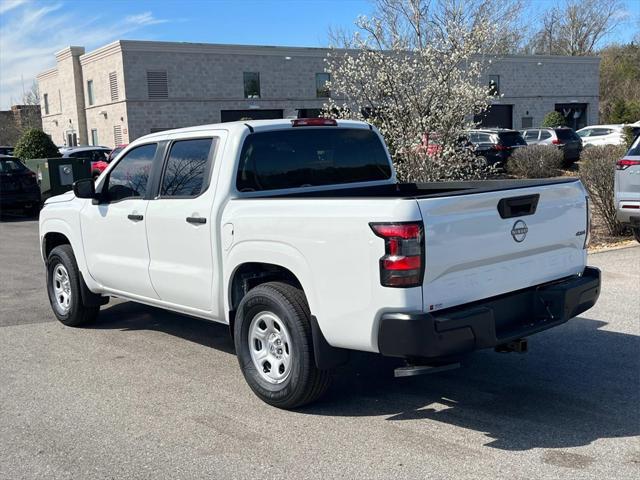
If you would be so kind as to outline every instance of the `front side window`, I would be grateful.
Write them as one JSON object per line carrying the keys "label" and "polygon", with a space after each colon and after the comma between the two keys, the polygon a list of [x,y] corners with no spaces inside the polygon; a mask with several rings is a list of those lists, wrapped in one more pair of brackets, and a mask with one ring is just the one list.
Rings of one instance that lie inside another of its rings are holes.
{"label": "front side window", "polygon": [[538,131],[536,130],[529,130],[525,132],[524,139],[527,140],[531,141],[539,139],[538,138]]}
{"label": "front side window", "polygon": [[330,73],[316,73],[316,94],[317,98],[325,98],[330,97],[330,92],[328,83],[330,80]]}
{"label": "front side window", "polygon": [[244,92],[244,97],[249,99],[256,98],[260,98],[260,74],[257,72],[243,72]]}
{"label": "front side window", "polygon": [[89,105],[93,105],[95,101],[94,95],[93,84],[93,80],[88,80],[87,83],[87,87],[88,103]]}
{"label": "front side window", "polygon": [[108,197],[109,201],[115,201],[127,198],[143,198],[146,193],[153,160],[156,154],[157,144],[153,143],[135,148],[127,153],[118,163],[110,173],[108,184]]}
{"label": "front side window", "polygon": [[208,162],[213,140],[209,139],[200,139],[177,141],[172,145],[165,169],[161,186],[161,197],[193,197],[199,195],[206,187],[206,178]]}
{"label": "front side window", "polygon": [[328,127],[312,128],[300,127],[283,130],[255,133],[248,136],[243,145],[236,183],[237,190],[245,192],[374,181],[389,179],[391,175],[390,163],[381,141],[376,133],[368,129],[361,129]]}

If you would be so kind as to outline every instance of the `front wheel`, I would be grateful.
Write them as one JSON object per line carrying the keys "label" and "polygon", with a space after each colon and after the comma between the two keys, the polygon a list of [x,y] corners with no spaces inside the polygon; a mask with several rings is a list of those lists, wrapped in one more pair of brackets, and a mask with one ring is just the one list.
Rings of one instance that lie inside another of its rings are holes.
{"label": "front wheel", "polygon": [[99,306],[85,306],[82,300],[80,283],[81,279],[73,251],[70,245],[60,245],[52,250],[48,257],[47,264],[47,290],[51,306],[55,315],[60,322],[68,326],[79,326],[95,319],[99,312]]}
{"label": "front wheel", "polygon": [[304,294],[301,290],[290,285],[278,282],[270,282],[258,286],[248,292],[239,305],[234,328],[234,341],[240,367],[247,382],[255,394],[265,402],[278,408],[289,409],[301,406],[312,402],[321,396],[329,386],[331,378],[330,372],[316,367],[313,349],[309,308]]}

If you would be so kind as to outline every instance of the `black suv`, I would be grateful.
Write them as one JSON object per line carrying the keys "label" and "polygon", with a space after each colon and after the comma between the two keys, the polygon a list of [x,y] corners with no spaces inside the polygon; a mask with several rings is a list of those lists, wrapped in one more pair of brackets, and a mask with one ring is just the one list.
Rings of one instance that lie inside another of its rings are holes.
{"label": "black suv", "polygon": [[17,158],[9,156],[0,155],[0,211],[4,211],[8,209],[21,209],[34,216],[38,214],[41,204],[41,195],[39,186],[37,182],[36,174],[30,170]]}
{"label": "black suv", "polygon": [[496,128],[487,128],[485,129],[475,129],[467,131],[467,137],[469,142],[472,146],[476,155],[484,157],[489,165],[493,165],[497,168],[504,168],[509,157],[515,149],[526,146],[527,145],[520,133],[515,130]]}

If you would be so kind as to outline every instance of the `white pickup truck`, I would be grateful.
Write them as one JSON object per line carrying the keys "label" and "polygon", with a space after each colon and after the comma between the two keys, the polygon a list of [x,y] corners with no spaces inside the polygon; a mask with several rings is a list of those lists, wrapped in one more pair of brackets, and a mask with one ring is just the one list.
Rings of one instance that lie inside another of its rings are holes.
{"label": "white pickup truck", "polygon": [[238,122],[188,128],[147,135],[131,143],[96,180],[77,181],[72,192],[48,199],[40,215],[40,242],[47,273],[48,296],[55,315],[64,325],[77,326],[95,319],[101,307],[113,296],[229,325],[241,369],[252,390],[265,402],[281,408],[292,408],[315,400],[327,389],[333,368],[345,362],[351,349],[405,358],[409,362],[397,375],[418,373],[427,366],[450,364],[474,349],[522,350],[525,336],[559,325],[593,306],[600,292],[600,271],[585,266],[589,227],[588,200],[582,184],[572,177],[546,180],[398,184],[386,146],[377,130],[368,123],[327,119],[301,119]]}

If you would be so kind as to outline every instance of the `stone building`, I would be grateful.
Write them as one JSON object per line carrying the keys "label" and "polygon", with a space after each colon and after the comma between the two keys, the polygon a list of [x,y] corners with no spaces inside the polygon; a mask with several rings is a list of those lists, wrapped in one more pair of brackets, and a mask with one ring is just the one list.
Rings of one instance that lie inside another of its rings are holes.
{"label": "stone building", "polygon": [[[143,135],[160,130],[243,119],[278,118],[316,116],[330,94],[324,85],[329,76],[324,71],[327,48],[250,46],[120,40],[88,53],[81,47],[69,47],[56,54],[56,67],[41,73],[37,78],[41,94],[43,128],[58,145],[95,144],[110,146],[129,142]],[[492,62],[485,80],[502,95],[481,120],[485,125],[518,128],[538,125],[546,113],[554,109],[564,112],[576,127],[598,122],[599,59],[594,57],[507,56]]]}
{"label": "stone building", "polygon": [[39,105],[13,105],[10,110],[0,111],[0,145],[7,146],[14,146],[24,131],[29,128],[42,128],[41,114]]}

